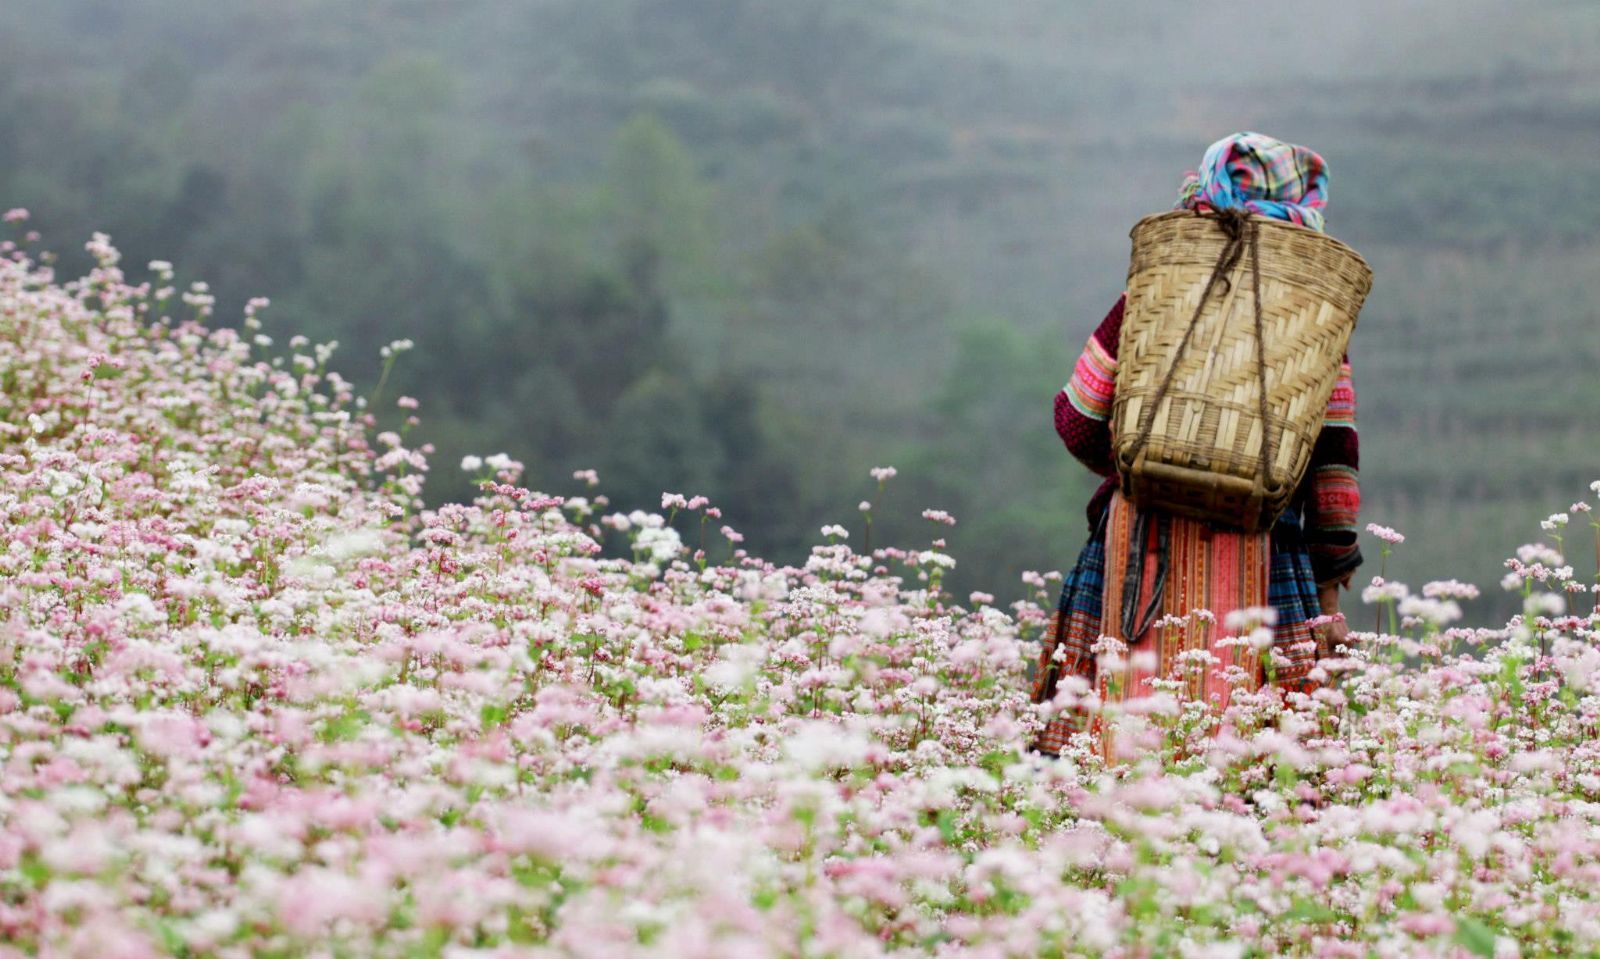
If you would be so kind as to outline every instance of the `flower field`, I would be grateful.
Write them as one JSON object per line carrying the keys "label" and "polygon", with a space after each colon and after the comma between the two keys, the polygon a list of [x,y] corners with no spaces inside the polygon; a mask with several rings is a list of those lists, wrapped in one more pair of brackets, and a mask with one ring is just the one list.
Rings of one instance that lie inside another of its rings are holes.
{"label": "flower field", "polygon": [[[1561,549],[1588,550],[1590,513],[1579,503],[1508,564],[1508,586],[1525,594],[1527,614],[1495,630],[1458,626],[1461,584],[1373,584],[1347,654],[1323,663],[1324,687],[1311,696],[1238,693],[1225,720],[1161,694],[1108,721],[1128,757],[1108,767],[1088,746],[1058,761],[1025,750],[1042,714],[1027,701],[1028,671],[1059,577],[1029,576],[1037,598],[1006,609],[941,590],[947,514],[930,510],[929,545],[851,549],[863,533],[830,526],[802,568],[779,567],[746,554],[703,499],[666,495],[660,514],[610,513],[584,473],[560,496],[522,489],[519,464],[499,456],[461,464],[485,480],[475,504],[421,507],[427,449],[407,447],[411,401],[363,401],[328,365],[332,349],[214,324],[206,289],[172,290],[164,263],[136,284],[100,236],[93,272],[69,281],[11,242],[0,265],[0,894],[0,957],[466,957],[645,956],[1319,957],[1600,955],[1600,618]],[[1098,706],[1082,689],[1065,688],[1054,708]]]}

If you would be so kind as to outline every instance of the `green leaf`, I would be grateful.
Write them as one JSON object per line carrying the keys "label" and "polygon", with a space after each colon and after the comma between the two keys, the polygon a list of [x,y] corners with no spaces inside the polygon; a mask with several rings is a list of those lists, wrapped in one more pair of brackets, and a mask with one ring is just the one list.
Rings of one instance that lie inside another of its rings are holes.
{"label": "green leaf", "polygon": [[493,703],[485,703],[480,710],[481,726],[486,730],[495,728],[502,724],[507,717],[508,711],[505,706]]}
{"label": "green leaf", "polygon": [[37,856],[30,853],[23,856],[18,866],[19,870],[35,888],[42,888],[48,883],[51,874],[49,869]]}
{"label": "green leaf", "polygon": [[1495,944],[1496,936],[1493,930],[1483,923],[1469,916],[1456,917],[1456,930],[1453,938],[1454,942],[1477,956],[1492,959],[1495,953]]}
{"label": "green leaf", "polygon": [[159,919],[156,923],[156,930],[167,953],[173,956],[187,956],[189,952],[187,944],[170,922]]}
{"label": "green leaf", "polygon": [[1339,918],[1337,913],[1326,905],[1302,898],[1296,898],[1292,906],[1286,913],[1284,917],[1292,920],[1314,924],[1321,924],[1333,922]]}
{"label": "green leaf", "polygon": [[320,738],[325,742],[340,742],[355,739],[371,720],[371,716],[363,710],[353,709],[324,721]]}

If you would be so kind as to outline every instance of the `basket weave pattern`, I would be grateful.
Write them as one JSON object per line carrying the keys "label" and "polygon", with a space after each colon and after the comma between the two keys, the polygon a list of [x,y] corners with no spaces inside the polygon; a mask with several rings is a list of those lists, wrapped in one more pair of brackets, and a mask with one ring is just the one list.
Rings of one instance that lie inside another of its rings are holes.
{"label": "basket weave pattern", "polygon": [[[1214,217],[1178,210],[1143,219],[1135,226],[1112,415],[1115,456],[1124,491],[1134,503],[1251,531],[1269,526],[1286,506],[1307,467],[1348,342],[1371,283],[1371,270],[1356,252],[1325,234],[1262,217],[1250,217],[1259,251],[1264,370],[1258,363],[1252,283],[1247,256],[1211,293],[1180,356],[1178,350],[1228,238]],[[1270,431],[1270,461],[1263,475],[1263,447]],[[1170,370],[1171,377],[1158,405],[1153,405]],[[1267,423],[1261,417],[1263,386],[1266,392]]]}

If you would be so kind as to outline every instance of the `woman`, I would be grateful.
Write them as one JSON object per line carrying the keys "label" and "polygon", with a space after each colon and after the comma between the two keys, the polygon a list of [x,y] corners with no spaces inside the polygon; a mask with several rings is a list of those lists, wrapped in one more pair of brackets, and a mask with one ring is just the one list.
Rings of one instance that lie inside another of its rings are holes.
{"label": "woman", "polygon": [[[1055,427],[1070,452],[1092,471],[1106,477],[1087,507],[1091,535],[1063,589],[1057,621],[1036,677],[1035,701],[1052,700],[1062,676],[1076,676],[1097,685],[1102,698],[1125,699],[1150,694],[1149,680],[1182,672],[1188,694],[1223,708],[1241,677],[1215,667],[1217,662],[1255,665],[1262,657],[1225,640],[1227,613],[1264,606],[1275,612],[1267,667],[1249,679],[1306,691],[1317,656],[1346,639],[1346,628],[1339,614],[1339,595],[1362,560],[1355,536],[1359,494],[1355,398],[1348,361],[1343,363],[1308,470],[1289,507],[1268,533],[1229,531],[1181,517],[1145,517],[1119,493],[1113,462],[1110,421],[1125,294],[1091,336],[1068,383],[1055,398]],[[1207,150],[1200,174],[1189,174],[1177,206],[1206,212],[1236,207],[1322,231],[1327,182],[1324,160],[1311,150],[1253,133],[1241,133],[1219,141]],[[1051,723],[1034,746],[1044,753],[1058,753],[1081,724],[1067,715]],[[1113,675],[1101,675],[1096,663],[1109,644],[1118,655]],[[1198,649],[1213,654],[1212,668],[1180,668]],[[1202,608],[1215,617],[1207,621],[1192,614]]]}

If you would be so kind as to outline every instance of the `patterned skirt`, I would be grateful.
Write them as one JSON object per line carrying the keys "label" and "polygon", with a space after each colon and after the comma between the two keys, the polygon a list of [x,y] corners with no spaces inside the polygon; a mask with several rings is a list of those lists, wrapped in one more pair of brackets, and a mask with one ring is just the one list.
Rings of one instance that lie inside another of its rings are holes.
{"label": "patterned skirt", "polygon": [[[1285,512],[1270,532],[1252,534],[1223,530],[1181,517],[1137,511],[1118,493],[1114,497],[1066,581],[1040,656],[1033,693],[1035,703],[1053,700],[1062,676],[1077,676],[1095,688],[1103,701],[1131,699],[1151,693],[1150,679],[1182,675],[1184,695],[1225,708],[1238,675],[1229,676],[1231,666],[1246,670],[1246,686],[1258,685],[1264,677],[1260,653],[1224,640],[1226,618],[1231,611],[1269,606],[1274,610],[1272,682],[1279,687],[1305,689],[1316,654],[1311,620],[1320,614],[1316,585],[1297,512]],[[1037,751],[1058,755],[1070,737],[1087,727],[1083,713],[1067,709],[1050,722],[1033,745]],[[1103,676],[1097,668],[1097,647],[1105,636],[1116,640],[1122,666]],[[1177,669],[1186,652],[1205,650],[1221,661],[1213,667]]]}

